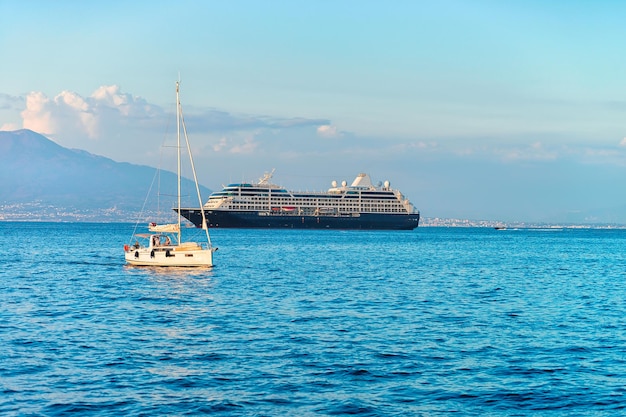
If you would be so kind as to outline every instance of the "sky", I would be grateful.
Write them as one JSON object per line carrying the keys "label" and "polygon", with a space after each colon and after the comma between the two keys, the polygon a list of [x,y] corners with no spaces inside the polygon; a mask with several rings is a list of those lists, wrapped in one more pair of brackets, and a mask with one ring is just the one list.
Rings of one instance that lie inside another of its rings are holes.
{"label": "sky", "polygon": [[33,129],[65,147],[81,149],[122,162],[158,166],[175,122],[175,82],[180,79],[182,103],[200,182],[213,190],[233,181],[254,181],[274,168],[274,182],[295,190],[325,190],[333,180],[350,182],[359,172],[368,172],[375,182],[388,180],[415,204],[424,217],[511,221],[626,221],[626,57],[624,52],[626,3],[617,1],[455,0],[421,1],[189,1],[38,1],[0,0],[0,130]]}

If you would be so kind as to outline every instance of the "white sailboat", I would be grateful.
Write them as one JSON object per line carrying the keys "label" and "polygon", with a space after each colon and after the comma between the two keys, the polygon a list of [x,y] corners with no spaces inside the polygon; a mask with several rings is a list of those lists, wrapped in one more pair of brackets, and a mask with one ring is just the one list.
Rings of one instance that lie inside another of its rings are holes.
{"label": "white sailboat", "polygon": [[[213,267],[213,252],[218,249],[212,246],[206,220],[195,169],[183,116],[179,93],[179,82],[176,82],[177,144],[178,191],[177,196],[178,209],[177,214],[178,222],[173,224],[163,224],[149,223],[148,228],[148,233],[135,234],[131,240],[136,240],[133,245],[124,245],[125,260],[129,264],[139,266],[190,267]],[[189,158],[199,204],[202,210],[203,226],[206,236],[206,242],[187,242],[182,240],[180,211],[181,205],[181,128],[183,134]]]}

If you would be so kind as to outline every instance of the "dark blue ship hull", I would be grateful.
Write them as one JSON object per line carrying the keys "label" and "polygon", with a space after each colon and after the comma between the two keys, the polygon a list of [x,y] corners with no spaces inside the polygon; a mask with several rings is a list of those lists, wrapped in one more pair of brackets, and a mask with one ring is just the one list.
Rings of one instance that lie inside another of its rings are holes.
{"label": "dark blue ship hull", "polygon": [[[308,229],[353,229],[376,230],[412,230],[418,227],[420,213],[406,214],[385,214],[363,213],[355,215],[331,215],[307,216],[287,214],[275,214],[252,211],[205,211],[208,227],[213,228],[264,228],[268,229],[281,228]],[[183,208],[180,213],[197,227],[202,227],[202,215],[200,209],[189,209]]]}

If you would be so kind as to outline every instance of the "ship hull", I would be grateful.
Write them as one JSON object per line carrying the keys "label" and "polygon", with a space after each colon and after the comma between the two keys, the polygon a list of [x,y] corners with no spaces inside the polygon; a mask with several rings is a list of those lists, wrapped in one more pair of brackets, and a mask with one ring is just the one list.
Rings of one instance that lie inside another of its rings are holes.
{"label": "ship hull", "polygon": [[[308,216],[283,214],[279,215],[253,211],[230,211],[206,210],[205,215],[207,219],[207,223],[210,228],[252,228],[275,229],[282,228],[305,229],[334,229],[393,230],[412,230],[418,227],[420,213],[408,214],[386,214],[362,213],[355,215],[338,216],[334,215],[324,216]],[[190,209],[182,208],[180,213],[197,227],[202,227],[202,217],[200,209]]]}

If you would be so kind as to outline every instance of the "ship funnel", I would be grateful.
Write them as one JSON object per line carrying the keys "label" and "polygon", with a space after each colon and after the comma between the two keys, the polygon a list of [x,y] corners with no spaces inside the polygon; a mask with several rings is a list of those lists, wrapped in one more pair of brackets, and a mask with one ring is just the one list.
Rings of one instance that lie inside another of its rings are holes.
{"label": "ship funnel", "polygon": [[361,173],[355,179],[352,184],[352,187],[366,187],[370,188],[373,187],[370,177],[367,174]]}

